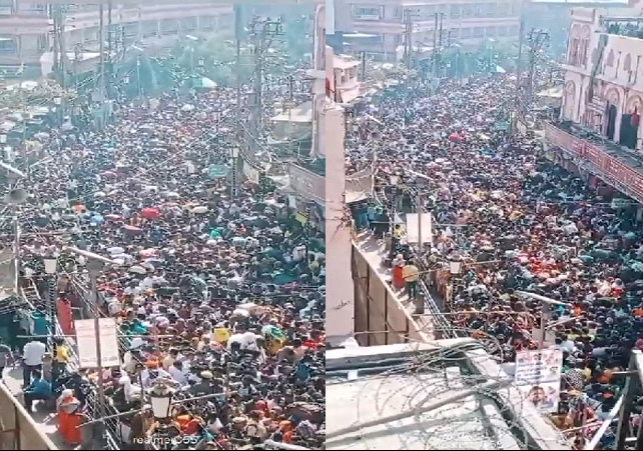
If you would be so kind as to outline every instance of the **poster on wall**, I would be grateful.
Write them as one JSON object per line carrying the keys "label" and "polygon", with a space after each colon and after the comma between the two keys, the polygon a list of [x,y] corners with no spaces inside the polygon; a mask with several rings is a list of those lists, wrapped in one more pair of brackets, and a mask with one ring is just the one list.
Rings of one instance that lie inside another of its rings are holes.
{"label": "poster on wall", "polygon": [[562,374],[563,358],[562,351],[558,349],[545,349],[538,351],[526,351],[517,353],[515,372],[515,384],[524,396],[524,402],[530,402],[542,412],[557,412],[560,395],[560,389]]}

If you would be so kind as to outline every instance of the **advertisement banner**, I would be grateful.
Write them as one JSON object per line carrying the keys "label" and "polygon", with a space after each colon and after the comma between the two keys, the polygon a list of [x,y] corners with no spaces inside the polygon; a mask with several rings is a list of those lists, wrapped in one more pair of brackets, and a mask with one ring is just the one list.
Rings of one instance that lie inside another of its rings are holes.
{"label": "advertisement banner", "polygon": [[325,200],[325,178],[295,164],[290,164],[288,172],[290,188],[296,193],[308,200],[314,201],[323,204]]}
{"label": "advertisement banner", "polygon": [[557,412],[560,396],[560,389],[562,374],[563,358],[562,349],[545,349],[538,351],[525,351],[517,353],[515,372],[515,384],[525,397],[525,402],[530,402],[542,412]]}
{"label": "advertisement banner", "polygon": [[615,182],[617,187],[619,186],[627,188],[627,194],[639,202],[643,202],[643,175],[634,169],[629,167],[617,157],[607,152],[603,149],[589,142],[576,137],[564,131],[559,129],[551,124],[545,125],[545,139],[550,145],[558,147],[566,151],[574,154],[598,170],[596,175],[600,178],[603,176]]}
{"label": "advertisement banner", "polygon": [[[99,367],[97,351],[97,336],[94,319],[74,320],[78,350],[79,366],[82,369]],[[101,367],[117,367],[121,365],[119,352],[118,329],[115,318],[100,318],[98,321],[98,329],[100,341]]]}

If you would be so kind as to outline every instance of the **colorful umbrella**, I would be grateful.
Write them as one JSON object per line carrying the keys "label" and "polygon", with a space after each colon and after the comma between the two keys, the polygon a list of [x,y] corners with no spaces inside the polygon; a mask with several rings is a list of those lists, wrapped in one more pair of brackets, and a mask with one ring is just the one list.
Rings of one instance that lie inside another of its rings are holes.
{"label": "colorful umbrella", "polygon": [[157,219],[160,217],[160,213],[158,209],[150,207],[149,207],[142,209],[141,214],[142,217],[146,219]]}

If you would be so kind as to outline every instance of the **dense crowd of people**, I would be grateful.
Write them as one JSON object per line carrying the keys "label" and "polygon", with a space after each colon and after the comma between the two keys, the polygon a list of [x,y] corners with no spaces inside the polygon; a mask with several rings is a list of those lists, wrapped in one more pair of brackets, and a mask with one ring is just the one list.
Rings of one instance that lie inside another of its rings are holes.
{"label": "dense crowd of people", "polygon": [[[507,362],[514,362],[517,351],[538,349],[541,315],[546,322],[545,346],[563,349],[563,381],[555,410],[550,412],[564,430],[588,424],[576,439],[575,446],[581,446],[599,420],[606,417],[619,395],[624,378],[612,374],[627,367],[631,349],[643,349],[642,306],[640,299],[643,285],[643,238],[636,215],[638,205],[630,199],[614,203],[611,197],[623,197],[602,186],[592,187],[578,174],[567,172],[546,158],[539,140],[525,135],[510,136],[496,124],[504,119],[502,101],[511,98],[513,82],[506,75],[498,74],[462,84],[457,80],[444,81],[437,94],[430,95],[430,84],[415,79],[381,94],[365,107],[370,117],[362,121],[350,139],[349,158],[352,171],[371,161],[372,146],[376,146],[378,198],[384,202],[353,207],[362,227],[370,226],[381,239],[392,229],[394,247],[386,261],[398,269],[392,284],[401,289],[405,284],[404,267],[422,262],[425,267],[435,267],[456,260],[464,264],[460,274],[452,276],[452,289],[447,307],[451,310],[454,330],[465,331],[475,337],[490,337],[495,344],[492,349]],[[434,243],[423,248],[420,256],[404,247],[400,224],[391,228],[390,218],[411,211],[420,197],[424,210],[433,213],[436,225]],[[534,293],[562,303],[543,311],[542,302],[517,294],[518,290]],[[604,447],[613,446],[613,434],[608,432],[601,441]],[[635,418],[642,413],[639,405],[634,407]]]}
{"label": "dense crowd of people", "polygon": [[[122,446],[143,449],[155,435],[178,437],[172,444],[185,449],[231,449],[260,445],[268,440],[317,448],[323,443],[324,401],[323,369],[325,292],[324,237],[321,228],[298,217],[290,199],[272,184],[244,182],[239,168],[237,190],[232,187],[231,149],[236,146],[238,126],[234,121],[235,91],[221,88],[208,91],[181,93],[175,89],[142,106],[120,105],[113,120],[100,131],[82,128],[52,132],[42,139],[46,161],[31,168],[28,174],[29,199],[20,206],[20,224],[24,237],[22,275],[47,289],[43,283],[43,257],[58,256],[60,274],[56,301],[59,326],[64,335],[74,335],[73,315],[116,317],[120,332],[122,365],[99,372],[75,369],[74,342],[56,344],[41,353],[28,349],[31,372],[25,375],[25,395],[31,407],[35,389],[48,391],[41,381],[45,372],[59,415],[59,431],[69,446],[84,442],[82,428],[75,427],[84,411],[105,414],[133,413],[105,422]],[[103,267],[96,280],[99,312],[91,306],[87,274],[90,263],[83,257],[63,252],[63,246],[76,246],[118,262]],[[171,426],[153,419],[149,405],[151,393],[161,386],[170,387],[179,403],[171,409]],[[96,410],[95,386],[102,377],[109,406]]]}

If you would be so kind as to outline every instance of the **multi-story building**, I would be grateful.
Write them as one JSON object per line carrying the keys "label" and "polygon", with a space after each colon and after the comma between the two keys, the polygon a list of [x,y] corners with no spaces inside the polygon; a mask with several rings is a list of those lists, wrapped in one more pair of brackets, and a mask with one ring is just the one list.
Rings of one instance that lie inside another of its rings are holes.
{"label": "multi-story building", "polygon": [[[391,60],[399,53],[399,48],[404,45],[405,36],[410,30],[413,47],[432,46],[434,38],[444,46],[456,43],[465,46],[475,46],[491,39],[498,41],[514,39],[519,35],[519,16],[520,0],[334,0],[334,11],[335,15],[334,34],[339,36],[338,40],[346,43],[350,50],[344,50],[356,53],[366,52],[374,57]],[[436,28],[436,13],[439,21]]]}
{"label": "multi-story building", "polygon": [[[178,2],[174,4],[164,4],[139,6],[118,4],[114,3],[110,14],[107,7],[103,7],[104,15],[105,36],[126,45],[137,44],[147,49],[168,48],[178,39],[187,35],[202,36],[215,34],[232,35],[234,27],[234,15],[232,6],[225,6],[205,3],[183,4]],[[38,74],[43,55],[53,51],[53,31],[51,6],[44,4],[30,3],[20,0],[0,0],[0,70],[4,70],[9,77],[22,66],[28,69],[31,74]],[[98,51],[100,17],[98,5],[64,5],[64,41],[71,61],[75,60],[74,55],[85,53],[90,54]]]}
{"label": "multi-story building", "polygon": [[[638,202],[643,202],[642,138],[643,134],[639,125],[643,104],[643,31],[637,11],[631,9],[630,16],[620,14],[616,17],[602,16],[597,9],[578,8],[572,10],[570,31],[566,59],[564,89],[560,124],[548,124],[545,131],[545,141],[549,148],[551,158],[557,158],[560,164],[586,178],[592,186],[609,186],[630,196]],[[643,208],[638,209],[639,218],[643,218]]]}

